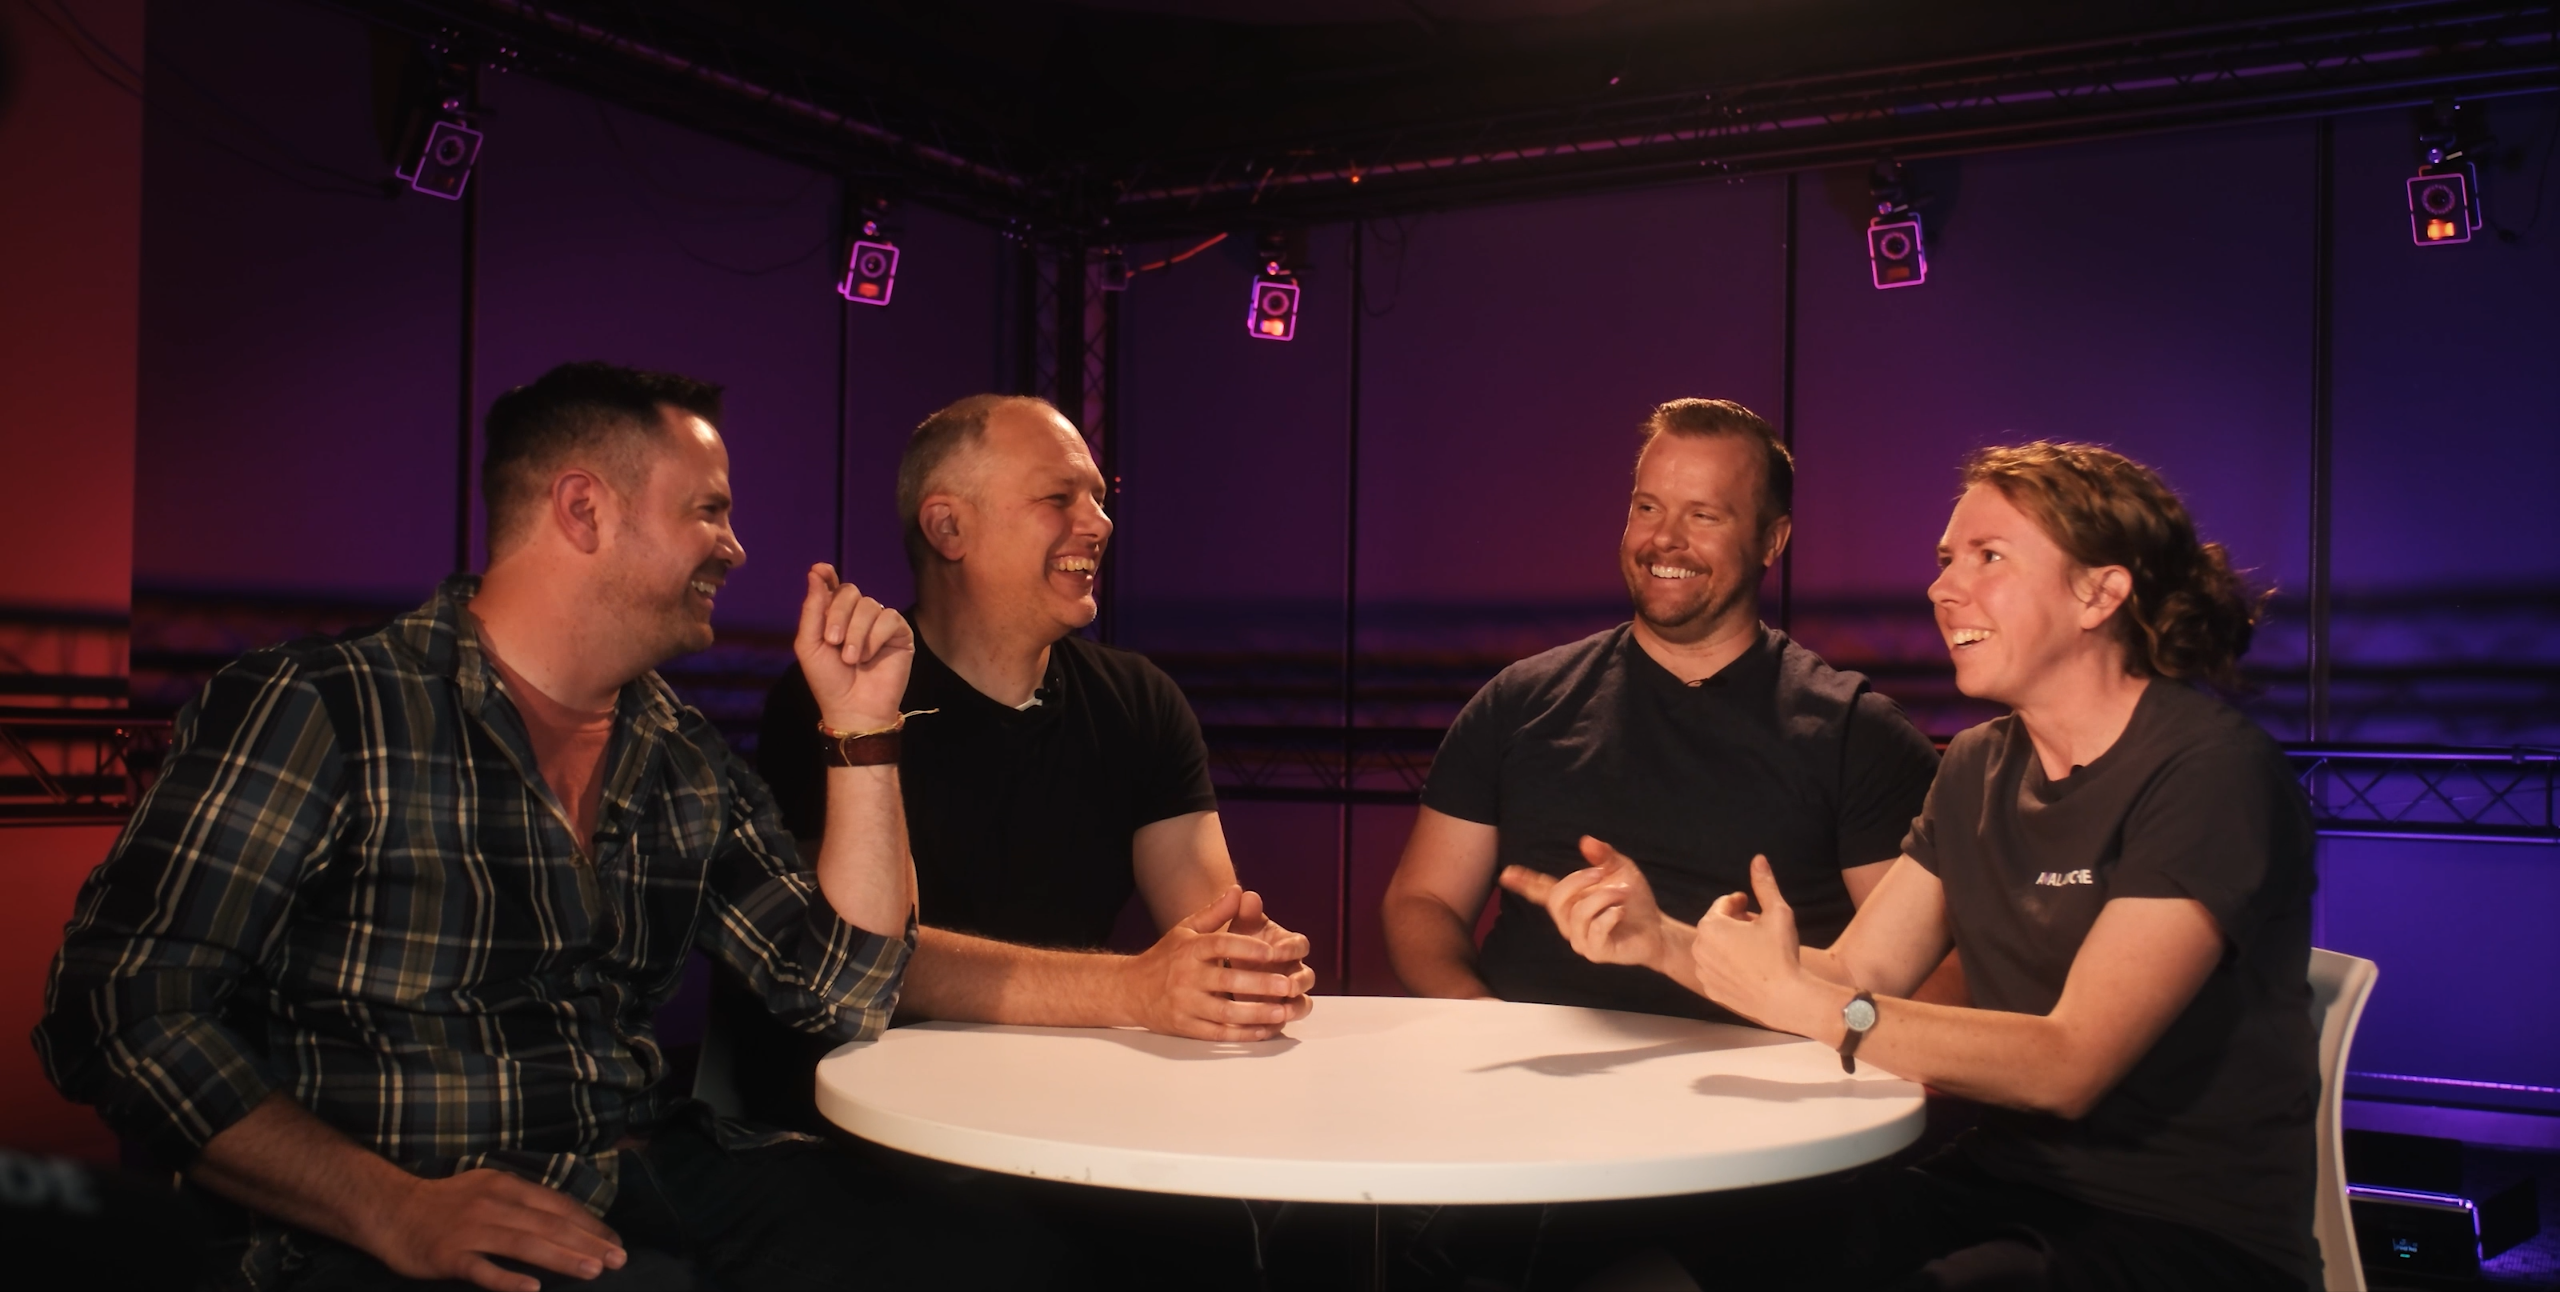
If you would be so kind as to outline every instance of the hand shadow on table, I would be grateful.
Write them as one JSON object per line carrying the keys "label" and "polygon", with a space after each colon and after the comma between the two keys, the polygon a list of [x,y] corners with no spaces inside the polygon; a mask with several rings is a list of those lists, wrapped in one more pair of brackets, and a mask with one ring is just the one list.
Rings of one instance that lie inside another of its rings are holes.
{"label": "hand shadow on table", "polygon": [[1215,1042],[1165,1035],[1133,1028],[1110,1028],[1093,1033],[1100,1039],[1159,1058],[1181,1061],[1191,1061],[1274,1058],[1299,1045],[1298,1038],[1286,1035],[1262,1042]]}
{"label": "hand shadow on table", "polygon": [[1468,1071],[1479,1074],[1517,1067],[1549,1076],[1569,1077],[1601,1074],[1622,1067],[1667,1057],[1784,1043],[1795,1038],[1776,1038],[1763,1042],[1756,1038],[1740,1040],[1730,1036],[1688,1036],[1630,1049],[1538,1055],[1493,1064]]}
{"label": "hand shadow on table", "polygon": [[1720,1073],[1703,1076],[1692,1083],[1693,1092],[1706,1096],[1739,1098],[1763,1102],[1790,1103],[1819,1098],[1882,1099],[1911,1099],[1911,1091],[1897,1082],[1862,1081],[1846,1076],[1833,1080],[1804,1082],[1776,1080],[1739,1074]]}

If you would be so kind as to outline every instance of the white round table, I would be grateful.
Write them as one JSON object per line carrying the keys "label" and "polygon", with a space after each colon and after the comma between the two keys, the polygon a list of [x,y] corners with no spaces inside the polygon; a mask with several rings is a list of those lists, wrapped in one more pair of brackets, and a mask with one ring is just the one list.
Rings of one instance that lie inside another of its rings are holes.
{"label": "white round table", "polygon": [[1130,1030],[926,1023],[834,1050],[817,1069],[817,1106],[837,1126],[890,1148],[983,1170],[1134,1190],[1297,1202],[1475,1204],[1623,1199],[1738,1188],[1816,1176],[1881,1159],[1917,1139],[1924,1121],[1922,1088],[1867,1067],[1845,1075],[1834,1050],[1789,1035],[1649,1015],[1531,1004],[1368,997],[1326,997],[1282,1039],[1254,1044],[1213,1044]]}

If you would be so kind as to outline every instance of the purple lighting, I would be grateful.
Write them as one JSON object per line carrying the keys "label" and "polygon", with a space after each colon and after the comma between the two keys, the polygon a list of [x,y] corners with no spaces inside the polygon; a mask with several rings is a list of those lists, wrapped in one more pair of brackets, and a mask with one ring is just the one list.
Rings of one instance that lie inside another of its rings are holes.
{"label": "purple lighting", "polygon": [[1257,338],[1286,341],[1294,338],[1299,299],[1299,288],[1292,278],[1256,276],[1253,285],[1247,320],[1249,333]]}
{"label": "purple lighting", "polygon": [[854,241],[848,259],[846,276],[839,287],[839,292],[847,301],[882,306],[890,304],[899,254],[897,247],[885,241],[866,240]]}

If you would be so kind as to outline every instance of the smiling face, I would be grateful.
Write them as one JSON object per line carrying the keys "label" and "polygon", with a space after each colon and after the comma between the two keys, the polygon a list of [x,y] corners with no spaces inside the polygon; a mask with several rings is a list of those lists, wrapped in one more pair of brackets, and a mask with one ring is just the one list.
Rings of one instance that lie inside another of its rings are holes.
{"label": "smiling face", "polygon": [[1938,549],[1941,573],[1929,590],[1939,627],[1953,657],[1958,688],[1966,695],[2018,708],[2038,703],[2049,680],[2086,676],[2068,667],[2096,653],[2111,657],[2115,668],[2123,668],[2123,648],[2106,624],[2130,580],[2118,566],[2094,571],[2077,566],[2045,530],[2012,503],[1998,487],[1987,483],[1972,486],[1958,501]]}
{"label": "smiling face", "polygon": [[1053,640],[1083,627],[1096,617],[1098,568],[1114,527],[1103,506],[1106,484],[1082,437],[1062,416],[1036,403],[1007,404],[990,412],[982,436],[965,450],[954,474],[960,515],[958,555],[963,592],[979,612]]}
{"label": "smiling face", "polygon": [[1639,459],[1620,551],[1621,569],[1638,619],[1666,640],[1683,643],[1704,640],[1739,619],[1756,620],[1759,581],[1784,548],[1790,521],[1780,516],[1765,528],[1760,524],[1762,449],[1746,435],[1663,433],[1649,444]]}
{"label": "smiling face", "polygon": [[714,602],[730,570],[744,563],[745,554],[732,529],[728,455],[717,431],[701,417],[669,408],[662,432],[647,453],[648,475],[637,491],[620,498],[603,551],[602,598],[651,659],[660,661],[707,648],[714,641],[711,620]]}

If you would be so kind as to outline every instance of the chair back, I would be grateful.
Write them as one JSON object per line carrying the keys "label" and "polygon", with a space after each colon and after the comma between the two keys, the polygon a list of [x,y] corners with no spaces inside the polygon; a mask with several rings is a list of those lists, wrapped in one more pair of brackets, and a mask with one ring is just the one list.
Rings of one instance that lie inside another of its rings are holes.
{"label": "chair back", "polygon": [[2323,1286],[2333,1292],[2367,1292],[2348,1199],[2341,1131],[2342,1086],[2354,1033],[2378,975],[2378,965],[2368,960],[2314,947],[2310,954],[2309,981],[2313,993],[2312,1013],[2317,1029],[2321,1088],[2317,1119],[2317,1179],[2315,1231],[2324,1267]]}

